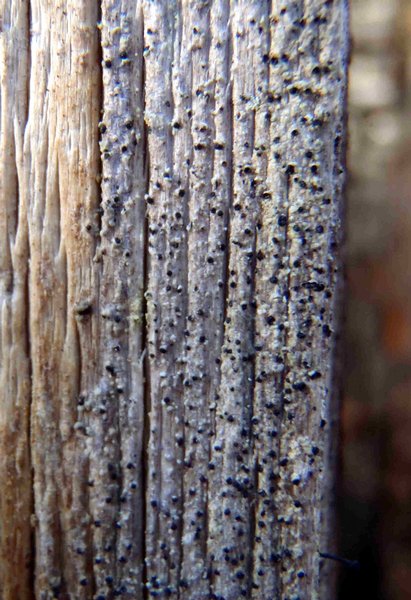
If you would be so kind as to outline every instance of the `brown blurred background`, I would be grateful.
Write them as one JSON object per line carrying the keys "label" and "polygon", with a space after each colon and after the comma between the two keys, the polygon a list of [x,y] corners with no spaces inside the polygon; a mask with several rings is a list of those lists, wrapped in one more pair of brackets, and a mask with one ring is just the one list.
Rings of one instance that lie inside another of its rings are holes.
{"label": "brown blurred background", "polygon": [[411,0],[351,0],[352,52],[349,105],[350,127],[348,206],[348,293],[346,347],[346,372],[343,409],[343,475],[340,495],[341,555],[361,561],[361,570],[342,568],[340,599],[411,600]]}

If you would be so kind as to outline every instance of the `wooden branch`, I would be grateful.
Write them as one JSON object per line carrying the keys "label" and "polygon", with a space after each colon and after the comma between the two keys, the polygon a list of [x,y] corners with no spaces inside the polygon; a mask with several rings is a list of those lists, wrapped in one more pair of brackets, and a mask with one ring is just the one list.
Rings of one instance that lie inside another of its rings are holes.
{"label": "wooden branch", "polygon": [[319,554],[333,551],[333,489],[338,386],[335,374],[340,302],[347,52],[347,0],[272,3],[255,0],[103,0],[99,16],[96,3],[1,0],[1,116],[0,161],[1,259],[0,432],[2,493],[0,499],[0,595],[3,600],[145,598],[290,600],[334,597],[332,572]]}

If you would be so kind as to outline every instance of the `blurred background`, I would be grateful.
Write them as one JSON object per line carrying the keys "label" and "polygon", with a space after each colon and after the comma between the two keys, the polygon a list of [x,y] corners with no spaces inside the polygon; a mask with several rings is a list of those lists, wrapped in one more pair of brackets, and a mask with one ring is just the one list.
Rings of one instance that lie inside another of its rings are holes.
{"label": "blurred background", "polygon": [[340,491],[340,547],[342,556],[362,562],[360,570],[342,568],[339,600],[352,599],[411,600],[411,0],[351,0],[352,51],[349,106],[350,124],[348,203],[348,292],[346,346],[346,370],[343,409],[342,481]]}

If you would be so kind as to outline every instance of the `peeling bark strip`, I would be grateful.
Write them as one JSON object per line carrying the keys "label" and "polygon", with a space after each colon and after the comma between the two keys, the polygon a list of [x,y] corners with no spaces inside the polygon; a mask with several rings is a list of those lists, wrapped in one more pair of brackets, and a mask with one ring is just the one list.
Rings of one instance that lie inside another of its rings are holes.
{"label": "peeling bark strip", "polygon": [[332,548],[333,425],[336,415],[335,352],[339,310],[348,32],[346,0],[269,2],[258,0],[103,0],[102,5],[84,0],[55,3],[37,0],[0,0],[1,111],[0,164],[0,324],[0,597],[4,600],[147,598],[293,600],[333,597],[332,578],[319,554]]}

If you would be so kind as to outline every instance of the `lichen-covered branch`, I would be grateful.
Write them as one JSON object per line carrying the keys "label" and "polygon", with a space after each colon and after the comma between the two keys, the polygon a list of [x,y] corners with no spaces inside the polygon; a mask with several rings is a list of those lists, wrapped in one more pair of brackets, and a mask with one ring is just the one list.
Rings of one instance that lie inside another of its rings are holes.
{"label": "lichen-covered branch", "polygon": [[333,549],[332,495],[337,407],[336,354],[339,324],[348,36],[346,0],[267,1],[245,0],[104,0],[100,7],[87,1],[2,0],[0,183],[0,304],[1,308],[0,377],[0,476],[3,490],[0,501],[0,595],[3,600],[147,598],[291,600],[333,597],[333,576],[319,554]]}

